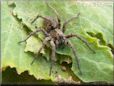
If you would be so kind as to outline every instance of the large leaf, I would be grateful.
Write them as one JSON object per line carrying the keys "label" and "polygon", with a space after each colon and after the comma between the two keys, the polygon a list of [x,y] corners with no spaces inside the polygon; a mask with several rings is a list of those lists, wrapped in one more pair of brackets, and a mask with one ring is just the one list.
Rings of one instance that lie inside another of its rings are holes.
{"label": "large leaf", "polygon": [[[89,50],[87,46],[83,44],[80,40],[76,39],[71,39],[71,41],[77,51],[76,53],[80,59],[80,65],[83,75],[79,75],[78,72],[76,61],[70,49],[71,48],[66,47],[57,49],[57,53],[63,55],[68,55],[66,56],[62,56],[61,58],[72,56],[72,71],[74,72],[75,76],[78,76],[83,82],[104,81],[108,82],[112,82],[113,78],[112,76],[113,74],[113,65],[112,58],[113,56],[109,48],[110,47],[105,46],[109,43],[112,44],[112,14],[112,6],[106,6],[105,3],[102,7],[86,6],[84,8],[84,4],[77,3],[74,1],[68,2],[70,1],[63,1],[65,2],[58,1],[54,1],[50,3],[57,11],[58,12],[63,23],[65,19],[69,18],[75,15],[80,12],[81,14],[78,20],[73,22],[69,24],[67,28],[68,28],[65,34],[69,34],[71,33],[78,34],[84,37],[89,42],[91,47],[95,50],[96,54],[94,54]],[[32,37],[28,40],[27,41],[26,47],[25,49],[25,44],[19,45],[18,46],[17,42],[24,39],[26,34],[25,35],[24,28],[20,27],[23,25],[18,24],[12,17],[9,12],[6,2],[2,2],[2,10],[3,8],[7,9],[1,14],[3,15],[2,20],[2,34],[5,34],[2,38],[2,67],[10,66],[12,67],[16,67],[16,68],[19,74],[20,73],[26,70],[28,70],[30,74],[34,75],[37,79],[49,79],[54,80],[52,81],[59,79],[54,75],[56,74],[52,74],[52,77],[48,76],[49,72],[50,65],[50,61],[47,62],[44,58],[40,58],[40,57],[36,60],[32,66],[30,64],[33,59],[34,54],[29,53],[31,52],[35,53],[37,50],[41,45],[41,43],[38,38]],[[43,2],[39,1],[16,1],[15,4],[16,6],[14,10],[14,14],[17,14],[18,19],[22,19],[22,23],[27,26],[29,30],[33,31],[35,30],[34,26],[40,26],[41,24],[39,21],[35,22],[32,26],[30,23],[32,18],[38,14],[40,14],[44,16],[54,16],[54,14],[45,4],[43,0]],[[57,70],[59,77],[61,76],[64,79],[62,80],[66,80],[70,81],[68,79],[71,75],[68,74],[68,71],[64,72],[63,72],[60,67],[60,63],[59,65],[58,63],[54,70]],[[25,54],[24,52],[24,47],[26,52]],[[106,13],[108,9],[109,13]],[[8,16],[9,20],[6,20]],[[9,49],[13,49],[10,52]],[[57,57],[59,60],[60,56]],[[107,21],[107,23],[105,22],[103,21]],[[62,60],[65,61],[65,59]],[[7,26],[6,24],[7,21]],[[48,54],[47,57],[49,56]]]}
{"label": "large leaf", "polygon": [[[2,68],[6,68],[7,66],[14,67],[15,67],[18,73],[19,74],[27,70],[28,71],[30,75],[34,75],[37,79],[42,79],[56,81],[61,81],[61,80],[65,82],[69,81],[73,82],[72,76],[67,71],[63,71],[61,70],[61,66],[59,64],[54,67],[55,73],[57,69],[57,74],[53,73],[50,77],[49,75],[50,67],[50,62],[45,60],[45,58],[41,57],[38,58],[32,66],[31,63],[34,57],[34,54],[30,53],[31,52],[27,53],[24,52],[25,44],[19,45],[18,42],[26,37],[27,35],[21,23],[14,18],[11,14],[11,10],[6,1],[2,1],[2,31],[1,29],[2,36],[2,40],[1,38],[2,42]],[[40,47],[40,45],[37,46]]]}

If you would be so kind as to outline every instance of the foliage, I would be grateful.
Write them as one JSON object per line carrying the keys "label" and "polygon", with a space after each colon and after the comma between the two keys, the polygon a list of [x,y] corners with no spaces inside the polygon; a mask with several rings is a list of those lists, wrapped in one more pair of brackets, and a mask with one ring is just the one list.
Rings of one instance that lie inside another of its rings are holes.
{"label": "foliage", "polygon": [[[29,74],[34,76],[36,79],[41,80],[41,79],[46,80],[51,80],[54,82],[62,82],[77,83],[81,81],[84,82],[90,82],[99,81],[112,82],[113,80],[113,56],[111,52],[111,49],[106,45],[111,44],[112,46],[112,26],[113,28],[112,19],[112,5],[110,6],[105,5],[97,7],[93,6],[87,6],[89,5],[84,6],[84,3],[78,3],[74,1],[53,1],[49,3],[50,5],[56,9],[59,14],[62,21],[62,23],[67,19],[68,19],[80,12],[81,14],[79,18],[68,25],[67,30],[64,34],[68,34],[72,33],[77,34],[83,37],[89,42],[90,46],[94,49],[96,53],[95,54],[91,51],[90,51],[86,45],[79,40],[77,39],[70,39],[74,46],[77,51],[78,52],[76,52],[79,58],[80,62],[80,66],[83,73],[83,75],[80,75],[78,70],[77,67],[76,60],[73,55],[72,52],[69,47],[65,46],[58,48],[56,52],[58,61],[57,62],[57,63],[53,69],[54,73],[53,72],[51,76],[49,76],[50,64],[50,59],[49,61],[50,55],[49,56],[50,49],[48,48],[44,48],[42,52],[43,56],[38,56],[38,58],[34,63],[33,65],[30,64],[32,61],[34,57],[34,52],[35,54],[41,45],[41,39],[44,39],[43,38],[42,34],[38,34],[37,36],[33,36],[26,41],[27,42],[20,45],[19,46],[18,42],[24,39],[30,32],[35,30],[35,26],[39,26],[38,27],[42,25],[42,21],[41,19],[36,21],[32,26],[30,22],[33,18],[38,14],[45,16],[51,16],[55,17],[55,16],[51,9],[49,9],[46,5],[44,1],[38,1],[40,0],[34,1],[15,1],[15,0],[10,2],[4,1],[2,1],[2,10],[1,8],[2,15],[1,19],[2,19],[1,25],[2,25],[1,33],[2,37],[2,43],[1,41],[2,47],[2,68],[7,68],[5,67],[9,66],[17,69],[18,74],[20,74],[25,71],[28,71]],[[13,10],[13,14],[15,14],[15,18],[11,14],[11,10]],[[65,67],[66,67],[66,70],[64,71],[60,68]],[[63,66],[62,63],[63,63],[66,62],[67,66]]]}

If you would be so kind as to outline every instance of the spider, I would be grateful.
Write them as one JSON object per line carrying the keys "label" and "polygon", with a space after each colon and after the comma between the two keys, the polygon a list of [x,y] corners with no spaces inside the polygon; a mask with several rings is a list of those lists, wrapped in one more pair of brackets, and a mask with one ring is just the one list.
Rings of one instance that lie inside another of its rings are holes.
{"label": "spider", "polygon": [[[37,28],[36,31],[32,32],[23,40],[18,43],[24,42],[30,37],[35,34],[39,32],[41,32],[45,35],[45,39],[43,40],[42,45],[39,49],[37,55],[41,52],[42,49],[46,46],[48,42],[50,43],[51,51],[51,63],[49,75],[51,75],[51,72],[53,71],[51,71],[54,64],[57,60],[56,55],[56,48],[60,48],[58,47],[62,44],[69,46],[71,48],[74,55],[76,59],[78,69],[80,74],[82,74],[82,72],[80,68],[78,56],[76,55],[76,51],[72,44],[68,39],[74,37],[78,38],[79,39],[86,44],[87,48],[88,47],[94,54],[95,52],[89,45],[87,41],[86,41],[81,37],[75,34],[73,34],[65,35],[64,33],[66,30],[66,25],[73,20],[78,18],[80,14],[79,12],[76,16],[75,16],[69,19],[62,24],[64,25],[61,25],[61,21],[58,14],[56,10],[48,4],[46,3],[49,8],[53,10],[53,11],[56,15],[56,18],[44,17],[40,15],[37,15],[33,20],[31,23],[31,24],[35,22],[38,18],[42,18],[44,20],[43,23],[43,27],[41,28]],[[35,57],[34,59],[31,64],[33,64],[34,60],[35,62]]]}

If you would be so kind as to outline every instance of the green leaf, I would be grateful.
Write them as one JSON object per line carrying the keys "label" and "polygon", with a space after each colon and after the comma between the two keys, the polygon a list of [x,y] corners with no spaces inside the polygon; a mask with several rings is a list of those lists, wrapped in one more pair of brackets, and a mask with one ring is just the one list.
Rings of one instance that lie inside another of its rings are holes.
{"label": "green leaf", "polygon": [[[30,45],[29,47],[24,44],[18,44],[18,42],[24,39],[27,35],[27,33],[25,29],[28,27],[24,28],[22,23],[21,25],[21,20],[22,19],[18,20],[14,17],[11,14],[12,8],[8,6],[7,2],[6,1],[2,1],[2,28],[1,32],[2,38],[2,68],[7,68],[5,67],[10,66],[12,68],[16,68],[16,69],[19,75],[20,74],[25,71],[29,71],[27,72],[31,75],[34,75],[36,79],[41,80],[52,80],[54,82],[66,82],[71,81],[69,82],[74,82],[70,73],[71,72],[63,71],[61,69],[61,65],[57,64],[53,69],[53,72],[51,76],[49,76],[50,66],[50,61],[45,60],[45,58],[39,56],[37,60],[31,66],[31,62],[34,60],[32,59],[36,56],[33,53],[27,52],[27,47],[31,49]],[[32,43],[38,43],[38,46],[36,47],[40,47],[41,46],[40,41],[37,40]],[[36,39],[33,36],[32,41]],[[24,48],[25,50],[26,52],[24,52]],[[78,81],[80,80],[76,80],[74,81]],[[57,73],[54,72],[58,71],[57,72]],[[31,39],[27,40],[28,41]],[[35,50],[34,48],[33,51]]]}
{"label": "green leaf", "polygon": [[[112,82],[113,80],[113,56],[110,49],[107,45],[107,44],[111,44],[112,45],[112,16],[112,2],[110,7],[105,4],[102,6],[95,7],[94,4],[90,6],[88,4],[88,6],[83,3],[78,3],[74,1],[63,1],[61,4],[61,1],[54,1],[50,2],[51,6],[55,8],[59,14],[62,21],[62,23],[67,19],[68,19],[80,12],[81,13],[80,18],[72,22],[67,25],[67,30],[64,34],[68,34],[72,33],[77,34],[83,37],[88,41],[91,48],[95,50],[96,54],[93,54],[93,52],[89,50],[87,46],[79,40],[77,39],[70,39],[76,50],[77,56],[79,57],[80,63],[80,67],[82,71],[83,75],[79,75],[76,60],[70,48],[66,46],[57,49],[56,53],[61,55],[61,58],[65,58],[60,60],[60,56],[57,55],[58,60],[63,61],[71,61],[67,60],[64,59],[72,57],[72,66],[71,70],[72,70],[75,76],[71,76],[71,71],[67,71],[63,72],[60,67],[61,65],[57,63],[55,67],[54,71],[57,70],[58,74],[58,78],[53,72],[52,77],[48,76],[50,67],[50,61],[45,60],[43,57],[38,57],[38,58],[34,63],[32,66],[30,64],[34,57],[33,53],[37,52],[37,48],[41,46],[41,42],[39,38],[31,37],[31,38],[27,40],[27,44],[18,45],[17,42],[22,40],[27,36],[26,32],[23,27],[20,27],[23,25],[18,24],[16,20],[10,15],[9,10],[5,2],[2,2],[2,10],[3,8],[7,9],[1,14],[3,15],[2,20],[2,35],[4,35],[4,37],[2,37],[2,67],[6,67],[8,65],[12,67],[16,67],[16,68],[19,74],[20,73],[26,70],[28,70],[30,74],[35,76],[38,79],[43,79],[47,80],[51,79],[53,81],[58,81],[56,80],[62,81],[61,78],[65,81],[70,81],[70,77],[78,77],[81,81],[86,82],[103,81],[108,82]],[[34,17],[38,14],[45,16],[53,16],[54,18],[54,13],[47,7],[44,1],[15,1],[15,5],[16,5],[15,9],[13,10],[14,14],[17,14],[18,19],[22,19],[21,23],[28,27],[27,30],[35,31],[35,26],[41,27],[41,22],[37,20],[32,26],[31,23],[30,23]],[[47,52],[47,56],[45,51],[41,51],[45,54],[45,56],[49,57],[48,53]],[[9,20],[5,21],[8,16]],[[73,78],[76,82],[78,80]],[[24,47],[25,49],[26,52],[24,52]],[[10,51],[8,50],[13,49]],[[71,79],[72,82],[72,78]]]}
{"label": "green leaf", "polygon": [[11,83],[15,84],[19,83],[17,84],[28,84],[29,81],[29,84],[36,84],[41,85],[39,84],[44,85],[45,83],[45,85],[49,84],[47,85],[54,85],[54,83],[52,81],[48,80],[37,80],[33,75],[29,75],[28,72],[29,71],[26,71],[22,72],[19,76],[17,73],[16,68],[12,68],[8,67],[2,72],[2,84],[13,84]]}

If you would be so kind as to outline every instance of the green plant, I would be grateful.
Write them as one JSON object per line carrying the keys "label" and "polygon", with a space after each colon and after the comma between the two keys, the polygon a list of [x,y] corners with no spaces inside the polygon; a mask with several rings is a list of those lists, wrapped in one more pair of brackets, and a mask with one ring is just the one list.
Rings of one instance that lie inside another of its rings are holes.
{"label": "green plant", "polygon": [[[72,33],[76,33],[86,38],[89,42],[93,49],[95,49],[96,53],[96,54],[91,53],[89,50],[80,40],[76,39],[71,39],[71,41],[74,45],[77,50],[77,53],[80,59],[80,62],[81,68],[84,73],[83,75],[79,75],[77,71],[78,70],[76,66],[76,61],[72,54],[71,50],[68,47],[60,48],[56,51],[58,60],[59,60],[57,65],[55,66],[54,71],[58,70],[58,74],[52,74],[52,76],[49,76],[50,61],[49,60],[49,49],[42,50],[43,57],[39,57],[32,66],[30,64],[33,59],[35,51],[36,53],[39,48],[40,48],[41,44],[41,39],[43,39],[43,35],[41,34],[32,37],[28,39],[26,43],[21,45],[22,46],[18,45],[18,42],[26,37],[30,32],[35,30],[34,26],[41,26],[42,24],[42,20],[37,20],[37,22],[33,25],[32,26],[30,22],[32,18],[38,14],[41,14],[45,16],[49,15],[50,16],[54,16],[52,12],[50,12],[49,8],[45,5],[44,1],[38,1],[40,0],[34,1],[17,1],[15,0],[11,1],[2,1],[1,4],[2,5],[1,12],[1,31],[2,59],[2,68],[5,70],[6,67],[9,66],[12,68],[16,68],[18,74],[20,74],[25,71],[28,71],[29,74],[34,76],[36,79],[51,80],[54,82],[67,82],[71,83],[75,82],[76,83],[81,81],[82,82],[87,82],[104,81],[110,83],[113,81],[113,55],[111,51],[110,47],[108,47],[108,44],[112,45],[113,39],[112,33],[113,21],[113,17],[112,8],[113,10],[112,2],[109,6],[105,4],[102,5],[104,6],[92,6],[86,5],[85,7],[84,3],[78,3],[74,1],[53,1],[49,3],[58,11],[59,15],[61,15],[62,23],[67,18],[69,18],[74,15],[80,12],[82,14],[81,15],[78,20],[75,21],[70,23],[66,32],[64,33],[67,34]],[[18,15],[14,18],[11,14],[11,10],[13,10],[13,14]],[[60,67],[65,68],[64,72]],[[64,64],[65,62],[65,66],[60,64]]]}

